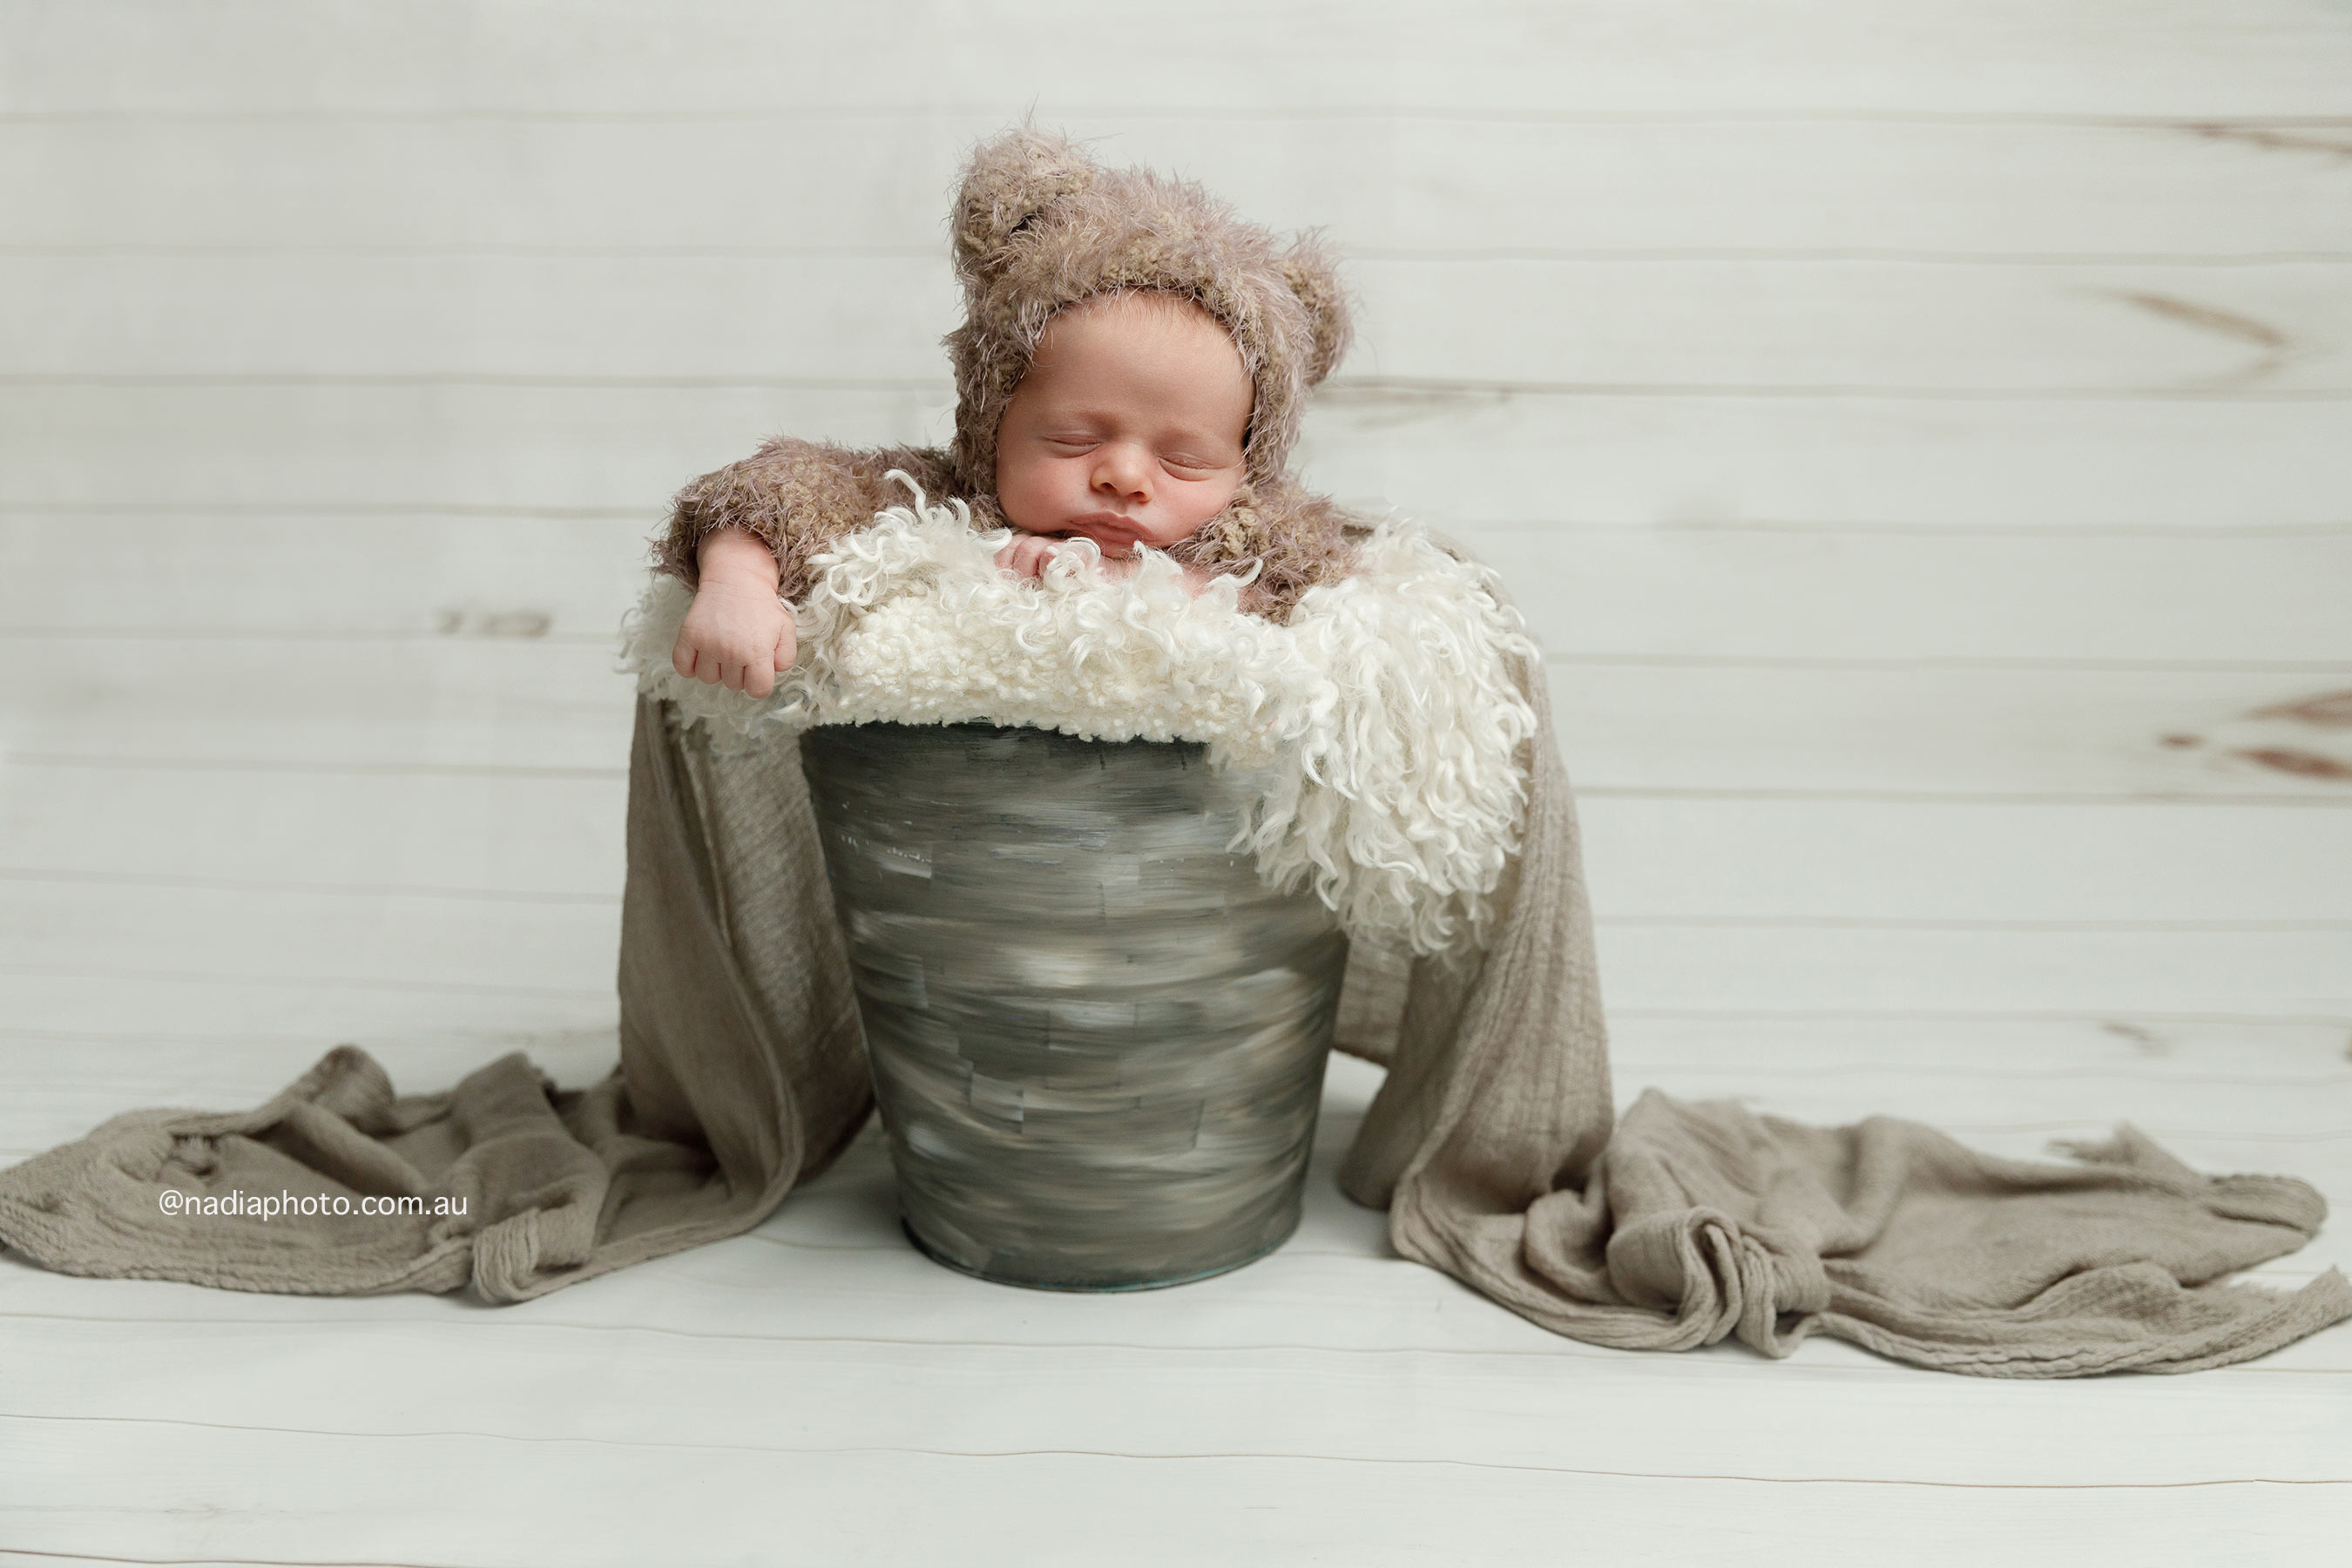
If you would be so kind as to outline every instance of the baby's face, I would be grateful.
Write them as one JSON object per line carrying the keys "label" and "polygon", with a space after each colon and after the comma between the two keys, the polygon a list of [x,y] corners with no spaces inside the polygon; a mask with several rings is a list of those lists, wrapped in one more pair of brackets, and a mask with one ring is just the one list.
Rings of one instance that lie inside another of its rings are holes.
{"label": "baby's face", "polygon": [[1240,355],[1226,331],[1201,308],[1171,296],[1130,294],[1082,303],[1055,315],[1002,418],[997,437],[996,481],[999,504],[1009,521],[1028,533],[1093,539],[1107,556],[1126,556],[1138,544],[1161,549],[1189,536],[1226,507],[1244,479],[1244,445],[1254,392]]}

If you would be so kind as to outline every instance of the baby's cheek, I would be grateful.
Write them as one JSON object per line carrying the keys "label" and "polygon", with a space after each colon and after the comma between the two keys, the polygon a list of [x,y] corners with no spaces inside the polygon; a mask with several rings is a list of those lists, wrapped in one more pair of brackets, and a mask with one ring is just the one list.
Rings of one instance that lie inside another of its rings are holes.
{"label": "baby's cheek", "polygon": [[1032,458],[1013,457],[1001,460],[998,468],[998,505],[1008,521],[1024,531],[1034,532],[1050,521],[1055,508],[1055,477],[1051,463]]}

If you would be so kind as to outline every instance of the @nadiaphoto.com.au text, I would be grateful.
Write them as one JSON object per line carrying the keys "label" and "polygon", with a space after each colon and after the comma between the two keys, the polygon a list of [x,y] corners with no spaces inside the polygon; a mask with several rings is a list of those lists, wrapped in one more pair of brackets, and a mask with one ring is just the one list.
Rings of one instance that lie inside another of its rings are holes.
{"label": "@nadiaphoto.com.au text", "polygon": [[169,1189],[157,1195],[163,1214],[209,1217],[256,1217],[267,1221],[282,1216],[358,1215],[385,1217],[462,1217],[467,1213],[468,1196],[403,1194],[385,1195],[296,1194],[285,1190],[272,1195],[233,1189],[226,1194],[191,1194]]}

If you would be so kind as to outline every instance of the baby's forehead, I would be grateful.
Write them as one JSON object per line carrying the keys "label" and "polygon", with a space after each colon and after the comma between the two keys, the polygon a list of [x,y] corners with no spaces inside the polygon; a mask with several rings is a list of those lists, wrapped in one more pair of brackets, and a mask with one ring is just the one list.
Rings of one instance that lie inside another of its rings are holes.
{"label": "baby's forehead", "polygon": [[1035,410],[1148,406],[1158,419],[1218,430],[1237,422],[1244,440],[1256,395],[1246,361],[1219,319],[1183,295],[1137,291],[1092,298],[1066,308],[1050,321],[1019,380],[1014,397]]}

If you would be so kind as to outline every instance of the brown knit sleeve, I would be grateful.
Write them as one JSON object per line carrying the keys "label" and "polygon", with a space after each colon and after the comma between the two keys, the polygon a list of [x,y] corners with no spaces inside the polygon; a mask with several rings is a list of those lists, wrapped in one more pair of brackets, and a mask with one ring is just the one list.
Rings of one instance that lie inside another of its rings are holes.
{"label": "brown knit sleeve", "polygon": [[768,440],[751,457],[695,479],[675,496],[667,532],[650,542],[656,569],[698,585],[698,547],[707,533],[730,526],[740,527],[765,542],[779,562],[781,596],[797,602],[808,591],[808,561],[835,540],[869,523],[877,510],[909,500],[906,488],[884,478],[893,468],[907,470],[934,505],[947,499],[951,481],[949,457],[940,449],[906,447],[863,450],[782,437]]}

